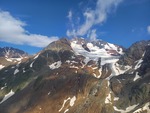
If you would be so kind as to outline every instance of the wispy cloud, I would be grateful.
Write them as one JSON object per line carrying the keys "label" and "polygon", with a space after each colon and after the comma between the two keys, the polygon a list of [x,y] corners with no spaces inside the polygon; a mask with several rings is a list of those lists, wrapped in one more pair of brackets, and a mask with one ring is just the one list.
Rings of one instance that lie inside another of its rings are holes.
{"label": "wispy cloud", "polygon": [[150,26],[148,26],[147,29],[148,34],[150,34]]}
{"label": "wispy cloud", "polygon": [[72,12],[71,9],[68,13],[68,16],[67,16],[70,21],[72,21]]}
{"label": "wispy cloud", "polygon": [[[117,6],[124,0],[97,0],[96,5],[94,9],[88,7],[83,13],[84,14],[82,14],[84,18],[84,22],[75,28],[75,26],[73,29],[69,30],[67,30],[67,35],[70,36],[83,36],[90,32],[92,32],[94,26],[96,25],[100,25],[104,22],[105,22],[109,14],[117,8]],[[95,32],[96,34],[96,31]]]}
{"label": "wispy cloud", "polygon": [[44,47],[48,45],[49,43],[58,39],[59,38],[55,36],[51,37],[45,36],[38,34],[32,34],[27,31],[24,27],[26,26],[26,23],[18,19],[17,19],[10,14],[9,12],[0,10],[0,41],[16,44],[25,45],[23,44],[37,47]]}
{"label": "wispy cloud", "polygon": [[89,36],[90,40],[95,41],[96,41],[97,38],[96,29],[93,29],[92,31],[91,29],[87,35],[88,38]]}

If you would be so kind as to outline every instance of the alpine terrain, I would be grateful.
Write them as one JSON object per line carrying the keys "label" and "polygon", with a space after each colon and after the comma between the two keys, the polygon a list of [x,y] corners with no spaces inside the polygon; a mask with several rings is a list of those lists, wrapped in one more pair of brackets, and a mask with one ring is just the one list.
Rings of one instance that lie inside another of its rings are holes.
{"label": "alpine terrain", "polygon": [[63,38],[51,43],[41,51],[34,56],[30,56],[26,53],[20,50],[8,47],[0,48],[0,113],[150,113],[150,41],[141,41],[137,42],[132,45],[127,49],[123,48],[123,47],[100,40],[93,41],[82,38],[74,38],[70,40],[65,38]]}
{"label": "alpine terrain", "polygon": [[15,48],[9,47],[2,47],[4,48],[0,48],[0,70],[3,68],[13,64],[17,64],[21,63],[21,62],[29,57],[29,55],[25,52],[21,50]]}

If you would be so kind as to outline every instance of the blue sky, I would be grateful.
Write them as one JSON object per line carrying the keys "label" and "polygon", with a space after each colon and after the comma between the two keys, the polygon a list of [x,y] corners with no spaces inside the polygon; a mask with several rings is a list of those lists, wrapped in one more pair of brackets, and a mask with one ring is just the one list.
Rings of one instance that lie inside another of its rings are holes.
{"label": "blue sky", "polygon": [[133,43],[137,41],[144,40],[150,40],[150,0],[37,0],[39,1],[31,0],[0,0],[0,47],[9,46],[18,48],[23,50],[31,54],[33,54],[39,51],[51,42],[59,38],[64,37],[82,37],[87,38],[93,40],[100,39],[123,46],[127,48]]}

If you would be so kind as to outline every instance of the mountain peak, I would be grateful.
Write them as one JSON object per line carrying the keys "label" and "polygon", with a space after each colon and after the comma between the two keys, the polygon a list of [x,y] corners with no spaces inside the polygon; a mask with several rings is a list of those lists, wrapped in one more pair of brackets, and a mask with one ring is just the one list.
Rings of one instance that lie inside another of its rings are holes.
{"label": "mountain peak", "polygon": [[45,48],[43,49],[46,50],[50,50],[59,52],[60,51],[68,50],[72,50],[72,49],[70,45],[70,41],[66,38],[62,38],[58,40],[51,43]]}
{"label": "mountain peak", "polygon": [[133,63],[141,58],[144,53],[147,46],[149,46],[150,42],[150,41],[147,41],[143,40],[141,41],[135,42],[135,43],[131,45],[127,50],[126,48],[126,54],[125,55],[121,57],[119,62],[120,64],[129,65],[133,65]]}
{"label": "mountain peak", "polygon": [[4,48],[0,48],[0,57],[13,58],[19,58],[28,56],[29,55],[25,52],[19,49],[11,47],[2,47]]}

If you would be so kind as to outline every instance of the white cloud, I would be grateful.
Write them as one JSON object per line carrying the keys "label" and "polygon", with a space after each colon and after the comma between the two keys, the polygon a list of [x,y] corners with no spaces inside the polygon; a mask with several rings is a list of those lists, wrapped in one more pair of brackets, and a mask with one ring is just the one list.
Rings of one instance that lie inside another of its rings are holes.
{"label": "white cloud", "polygon": [[49,43],[58,39],[58,37],[54,36],[53,37],[49,37],[38,34],[32,34],[25,30],[24,27],[25,26],[26,26],[25,22],[24,22],[13,17],[9,12],[5,11],[0,11],[0,41],[16,44],[27,45],[38,47],[44,47],[48,45]]}
{"label": "white cloud", "polygon": [[91,39],[89,40],[96,41],[97,38],[96,29],[94,29],[90,31],[89,32],[87,35],[88,39],[89,38]]}
{"label": "white cloud", "polygon": [[87,8],[83,14],[84,19],[85,19],[83,23],[84,24],[79,25],[78,27],[73,29],[74,30],[68,30],[67,33],[68,36],[74,36],[75,33],[75,36],[81,36],[86,35],[89,31],[91,32],[92,27],[95,25],[101,24],[106,21],[107,18],[109,13],[113,10],[115,10],[117,7],[123,0],[97,0],[97,2],[95,8],[96,9],[93,9]]}
{"label": "white cloud", "polygon": [[86,10],[88,11],[84,12],[85,22],[83,25],[81,25],[77,31],[77,35],[81,35],[79,36],[85,35],[92,26],[93,26],[95,20],[94,16],[95,17],[94,11],[90,10]]}
{"label": "white cloud", "polygon": [[150,26],[148,26],[147,29],[148,34],[150,34]]}
{"label": "white cloud", "polygon": [[96,19],[94,20],[96,20],[94,24],[99,24],[103,22],[107,19],[108,14],[113,10],[117,8],[117,6],[124,0],[98,0],[97,3],[95,11],[95,15]]}
{"label": "white cloud", "polygon": [[72,20],[72,12],[71,9],[68,13],[68,16],[67,16],[69,20]]}
{"label": "white cloud", "polygon": [[75,29],[71,30],[67,30],[66,34],[68,35],[66,36],[72,36],[76,37],[76,33]]}
{"label": "white cloud", "polygon": [[74,29],[73,16],[73,12],[70,10],[68,13],[67,19],[68,17],[69,21],[69,24],[71,28],[69,29],[71,30],[67,30],[66,35],[69,36],[75,36],[76,34],[75,28],[74,30],[73,27]]}

